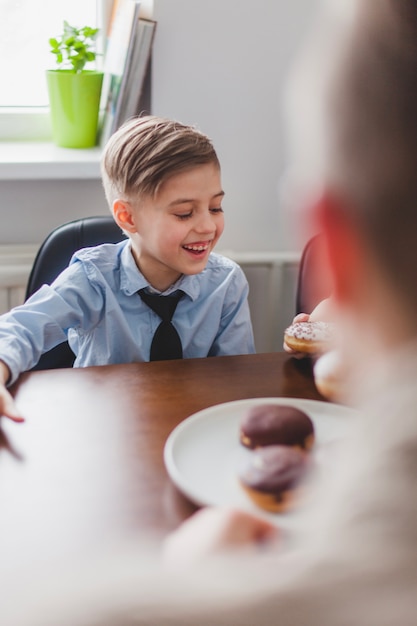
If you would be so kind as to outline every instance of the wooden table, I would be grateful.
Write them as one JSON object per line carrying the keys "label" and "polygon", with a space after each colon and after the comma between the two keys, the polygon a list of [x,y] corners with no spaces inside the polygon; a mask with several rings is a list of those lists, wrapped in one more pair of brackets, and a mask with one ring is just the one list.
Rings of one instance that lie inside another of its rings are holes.
{"label": "wooden table", "polygon": [[38,539],[70,550],[133,532],[152,532],[161,538],[194,511],[195,507],[178,492],[167,475],[163,461],[163,447],[168,435],[180,421],[199,410],[218,403],[246,398],[278,396],[323,399],[315,389],[309,361],[296,361],[283,353],[266,354],[134,364],[25,373],[12,389],[19,407],[26,418],[25,424],[15,424],[2,417],[0,421],[0,550],[28,550]]}

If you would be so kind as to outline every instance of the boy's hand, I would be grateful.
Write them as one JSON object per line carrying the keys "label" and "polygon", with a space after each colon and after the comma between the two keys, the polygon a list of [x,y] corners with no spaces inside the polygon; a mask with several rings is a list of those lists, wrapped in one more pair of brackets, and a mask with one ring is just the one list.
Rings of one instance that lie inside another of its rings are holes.
{"label": "boy's hand", "polygon": [[242,511],[217,507],[211,507],[200,510],[187,520],[173,533],[166,540],[164,550],[164,560],[168,566],[175,566],[181,563],[189,563],[195,561],[204,556],[211,556],[235,549],[242,549],[250,547],[257,548],[261,545],[278,539],[279,532],[276,526],[257,516]]}
{"label": "boy's hand", "polygon": [[6,388],[6,383],[10,375],[10,371],[4,362],[0,361],[0,416],[5,416],[17,422],[23,422],[24,418],[20,414],[18,411],[13,398]]}

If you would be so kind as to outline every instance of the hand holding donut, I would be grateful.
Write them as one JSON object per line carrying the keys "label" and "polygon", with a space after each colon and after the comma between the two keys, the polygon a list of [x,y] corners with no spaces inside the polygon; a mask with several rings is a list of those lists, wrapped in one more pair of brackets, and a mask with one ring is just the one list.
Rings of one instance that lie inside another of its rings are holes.
{"label": "hand holding donut", "polygon": [[[307,355],[305,353],[296,351],[286,343],[286,335],[284,332],[284,337],[283,348],[287,353],[296,358],[302,359]],[[294,317],[292,325],[298,323],[307,323],[310,319],[310,315],[302,313]]]}
{"label": "hand holding donut", "polygon": [[327,298],[319,303],[310,315],[302,313],[297,315],[293,320],[292,324],[287,328],[284,334],[284,342],[283,346],[284,350],[296,358],[300,358],[319,355],[331,349],[334,336],[335,324],[331,321],[334,317],[333,305],[331,299]]}
{"label": "hand holding donut", "polygon": [[285,330],[284,339],[284,344],[295,354],[301,354],[305,356],[315,356],[320,355],[328,351],[333,347],[335,334],[335,324],[321,321],[307,321],[303,322],[296,322],[292,324]]}

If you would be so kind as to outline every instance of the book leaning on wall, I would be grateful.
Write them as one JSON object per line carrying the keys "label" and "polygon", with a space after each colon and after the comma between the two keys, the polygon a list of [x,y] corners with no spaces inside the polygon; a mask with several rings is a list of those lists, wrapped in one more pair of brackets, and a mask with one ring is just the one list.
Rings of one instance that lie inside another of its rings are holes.
{"label": "book leaning on wall", "polygon": [[141,102],[149,71],[152,46],[156,25],[155,21],[139,17],[137,8],[132,25],[125,61],[123,65],[123,70],[121,74],[110,76],[113,84],[110,89],[103,122],[100,142],[103,146],[110,136],[129,118],[140,113]]}
{"label": "book leaning on wall", "polygon": [[113,124],[119,98],[121,85],[133,43],[133,36],[136,31],[136,25],[139,18],[140,0],[114,0],[112,13],[107,36],[107,41],[104,62],[104,77],[102,95],[102,106],[104,113],[100,136],[100,144],[104,145],[112,132]]}
{"label": "book leaning on wall", "polygon": [[128,59],[122,81],[111,133],[114,132],[124,122],[131,117],[140,113],[141,102],[148,73],[150,68],[151,52],[156,26],[156,22],[148,19],[139,18],[133,40],[133,44],[131,54]]}

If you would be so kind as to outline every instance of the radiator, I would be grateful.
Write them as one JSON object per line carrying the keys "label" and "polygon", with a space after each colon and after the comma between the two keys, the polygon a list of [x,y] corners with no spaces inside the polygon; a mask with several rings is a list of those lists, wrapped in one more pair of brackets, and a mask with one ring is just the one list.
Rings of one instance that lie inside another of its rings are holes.
{"label": "radiator", "polygon": [[[240,264],[248,279],[250,291],[249,300],[257,352],[278,351],[282,349],[282,340],[283,332],[294,316],[296,283],[300,255],[296,252],[243,252],[221,251],[221,253],[233,259]],[[23,302],[27,281],[38,246],[30,245],[0,245],[0,314]]]}
{"label": "radiator", "polygon": [[27,281],[38,246],[28,245],[0,245],[0,313],[4,313],[14,306],[23,302]]}

